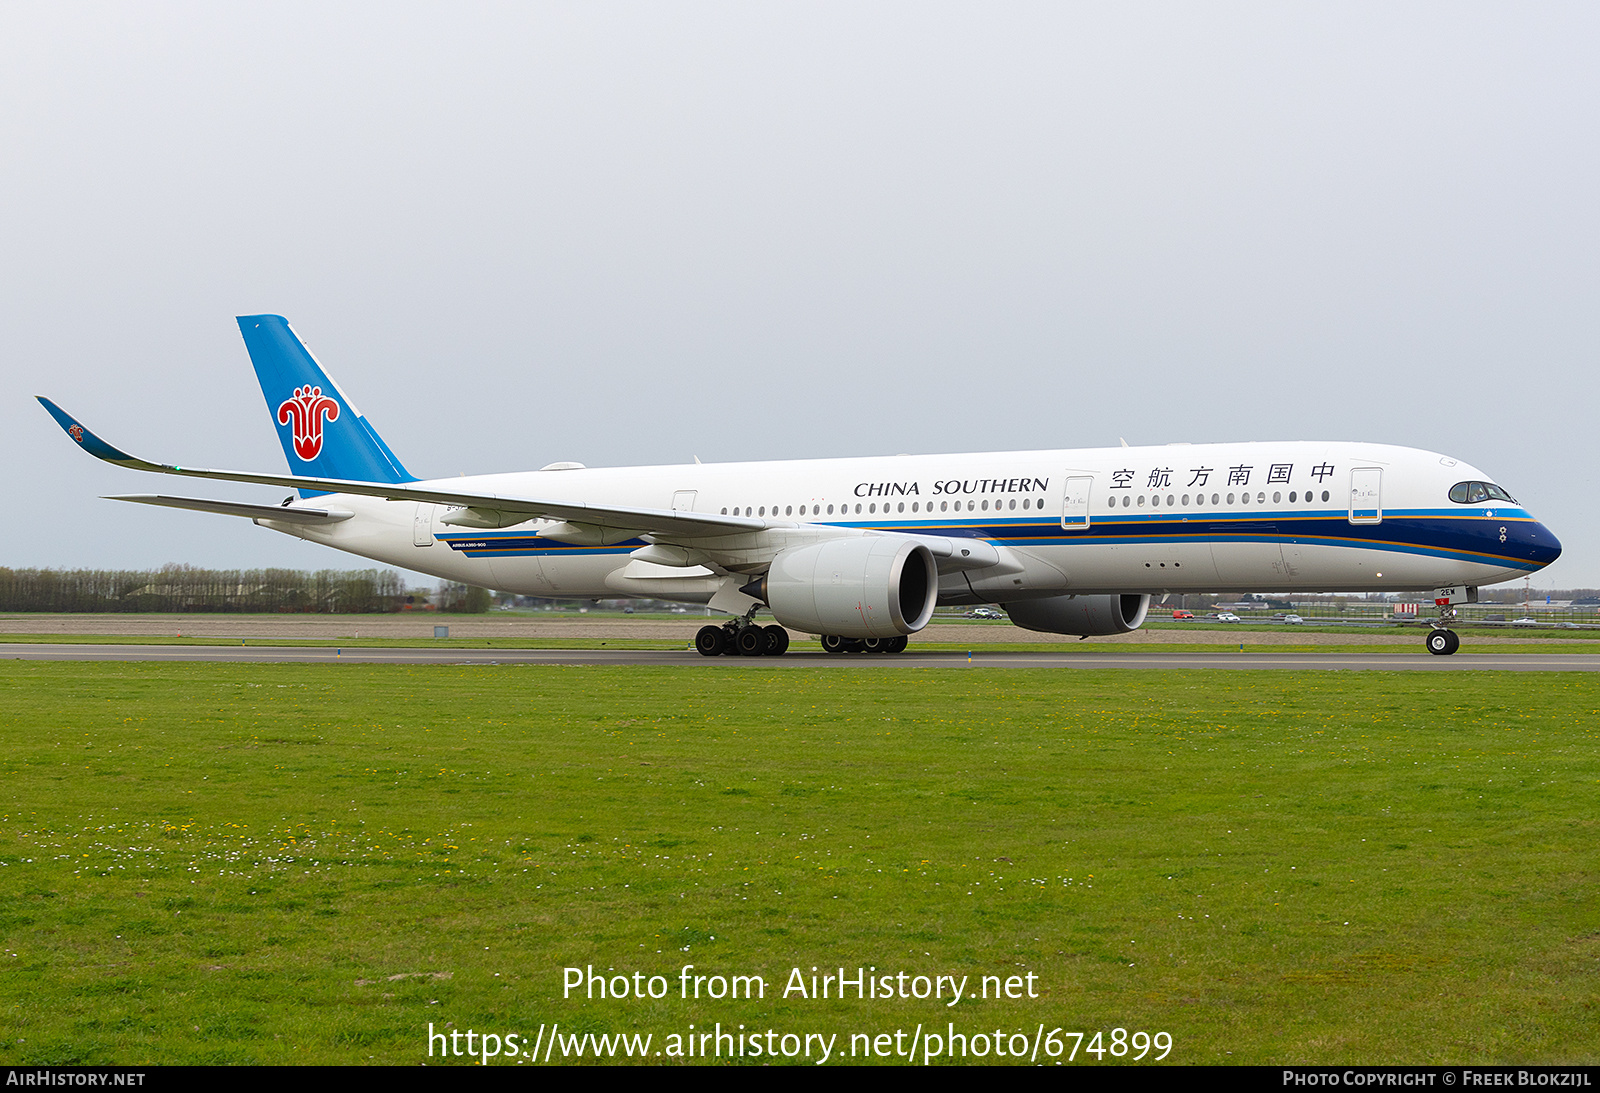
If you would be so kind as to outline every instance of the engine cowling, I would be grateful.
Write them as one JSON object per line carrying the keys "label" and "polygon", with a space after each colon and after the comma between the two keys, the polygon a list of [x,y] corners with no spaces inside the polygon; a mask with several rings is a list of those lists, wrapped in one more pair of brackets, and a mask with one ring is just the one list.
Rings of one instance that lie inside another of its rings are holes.
{"label": "engine cowling", "polygon": [[1150,595],[1115,594],[1082,596],[1066,595],[1001,604],[1014,624],[1022,628],[1042,632],[1086,636],[1098,636],[1128,633],[1138,629],[1145,620],[1150,600]]}
{"label": "engine cowling", "polygon": [[764,598],[780,624],[802,632],[856,638],[885,638],[915,633],[930,620],[938,594],[938,574],[933,555],[926,545],[890,535],[833,540],[778,553],[763,583]]}

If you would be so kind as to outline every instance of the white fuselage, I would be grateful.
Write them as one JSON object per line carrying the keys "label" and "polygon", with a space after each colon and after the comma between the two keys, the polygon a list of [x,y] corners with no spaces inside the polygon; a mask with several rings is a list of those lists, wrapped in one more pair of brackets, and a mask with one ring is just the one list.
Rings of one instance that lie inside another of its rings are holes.
{"label": "white fuselage", "polygon": [[595,545],[550,538],[562,525],[537,519],[491,531],[452,525],[444,505],[346,495],[318,496],[304,503],[340,507],[356,514],[340,523],[313,526],[258,519],[265,526],[393,565],[514,593],[555,597],[636,596],[705,603],[733,578],[763,572],[778,552],[842,534],[896,534],[982,541],[1000,560],[987,566],[940,572],[939,600],[946,603],[1006,602],[1065,593],[1407,590],[1501,582],[1540,568],[1559,554],[1560,545],[1523,507],[1504,500],[1469,505],[1449,499],[1453,484],[1491,479],[1466,464],[1419,449],[1347,442],[1262,442],[522,472],[415,483],[486,494],[764,518],[765,529],[698,543],[673,540],[681,558],[664,560],[658,546],[644,559],[633,555],[659,540],[648,535]]}

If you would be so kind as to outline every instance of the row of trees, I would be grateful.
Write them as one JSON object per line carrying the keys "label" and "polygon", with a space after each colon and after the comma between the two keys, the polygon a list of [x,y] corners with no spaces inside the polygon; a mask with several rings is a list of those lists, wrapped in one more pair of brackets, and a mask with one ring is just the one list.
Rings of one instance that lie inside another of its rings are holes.
{"label": "row of trees", "polygon": [[435,603],[438,611],[453,613],[486,613],[491,605],[492,593],[486,588],[454,582],[444,582],[435,595]]}
{"label": "row of trees", "polygon": [[[172,564],[157,571],[58,570],[0,568],[0,612],[145,612],[266,613],[289,612],[378,613],[400,611],[407,605],[408,595],[404,580],[392,570],[377,570],[309,572],[279,569],[251,570],[210,570]],[[419,604],[427,601],[426,594],[408,597]]]}

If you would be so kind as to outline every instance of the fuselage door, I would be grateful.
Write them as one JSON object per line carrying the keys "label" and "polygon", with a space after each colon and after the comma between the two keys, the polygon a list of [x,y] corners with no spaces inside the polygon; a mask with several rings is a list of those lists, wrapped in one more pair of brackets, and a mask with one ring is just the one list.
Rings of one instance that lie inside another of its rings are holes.
{"label": "fuselage door", "polygon": [[1068,476],[1066,480],[1061,525],[1064,530],[1086,530],[1090,524],[1090,501],[1093,476]]}
{"label": "fuselage door", "polygon": [[434,541],[432,528],[435,505],[431,503],[417,502],[415,511],[413,525],[413,544],[417,547],[427,547],[432,545]]}
{"label": "fuselage door", "polygon": [[694,510],[698,490],[680,490],[673,493],[671,508],[675,511],[690,512]]}
{"label": "fuselage door", "polygon": [[1351,473],[1351,480],[1348,515],[1348,522],[1352,524],[1379,524],[1382,520],[1381,487],[1381,468],[1354,468]]}

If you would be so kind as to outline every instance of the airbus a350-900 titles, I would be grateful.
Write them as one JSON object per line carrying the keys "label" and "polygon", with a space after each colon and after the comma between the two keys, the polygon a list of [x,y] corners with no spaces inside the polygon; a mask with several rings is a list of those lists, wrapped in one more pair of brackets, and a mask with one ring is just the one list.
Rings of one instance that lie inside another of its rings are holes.
{"label": "airbus a350-900 titles", "polygon": [[[121,495],[120,500],[247,517],[267,528],[393,565],[506,592],[560,598],[640,597],[707,605],[732,617],[695,635],[701,654],[777,655],[787,651],[790,630],[819,636],[829,652],[899,652],[938,606],[997,604],[1023,629],[1082,636],[1132,632],[1144,622],[1151,596],[1164,593],[1433,590],[1440,612],[1425,640],[1435,654],[1455,653],[1454,604],[1475,599],[1478,586],[1521,577],[1553,562],[1562,550],[1554,536],[1489,476],[1448,456],[1404,447],[1348,442],[1261,442],[610,468],[556,462],[536,471],[426,480],[412,476],[280,316],[256,315],[237,319],[292,472],[279,474],[197,469],[140,460],[108,444],[48,399],[39,399],[76,443],[99,459],[142,471],[293,488],[296,494],[275,505],[156,495]],[[755,622],[764,607],[777,624]]]}

